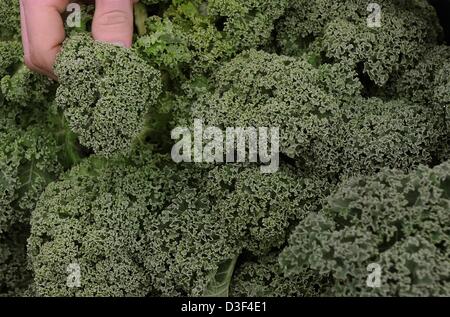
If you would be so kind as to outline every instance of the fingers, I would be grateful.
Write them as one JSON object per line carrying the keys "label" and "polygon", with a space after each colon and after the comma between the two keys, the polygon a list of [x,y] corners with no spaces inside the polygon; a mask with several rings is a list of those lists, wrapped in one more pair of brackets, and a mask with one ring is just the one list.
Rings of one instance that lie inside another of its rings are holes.
{"label": "fingers", "polygon": [[[24,49],[24,56],[25,64],[32,70],[46,75],[56,80],[56,78],[52,69],[65,37],[64,24],[61,15],[65,10],[71,0],[20,0],[22,37]],[[96,7],[92,29],[93,36],[95,40],[116,44],[127,47],[131,47],[132,43],[133,29],[133,5],[138,0],[96,0]]]}
{"label": "fingers", "polygon": [[92,34],[94,39],[98,41],[111,43],[127,47],[131,47],[132,43],[133,29],[133,0],[96,0],[96,6],[92,28]]}
{"label": "fingers", "polygon": [[21,0],[21,22],[25,64],[31,69],[46,75],[56,80],[53,70],[53,66],[65,37],[64,26],[61,13],[64,12],[70,0]]}

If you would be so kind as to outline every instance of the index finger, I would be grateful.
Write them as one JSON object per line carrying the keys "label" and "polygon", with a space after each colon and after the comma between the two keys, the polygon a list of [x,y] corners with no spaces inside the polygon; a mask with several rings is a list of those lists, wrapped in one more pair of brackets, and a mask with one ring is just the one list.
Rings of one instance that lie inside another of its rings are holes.
{"label": "index finger", "polygon": [[60,50],[61,45],[65,38],[64,23],[61,15],[65,10],[70,1],[68,0],[21,0],[23,19],[22,27],[24,25],[23,35],[25,55],[25,59],[35,68],[49,76],[54,77],[53,72],[53,67],[56,57]]}

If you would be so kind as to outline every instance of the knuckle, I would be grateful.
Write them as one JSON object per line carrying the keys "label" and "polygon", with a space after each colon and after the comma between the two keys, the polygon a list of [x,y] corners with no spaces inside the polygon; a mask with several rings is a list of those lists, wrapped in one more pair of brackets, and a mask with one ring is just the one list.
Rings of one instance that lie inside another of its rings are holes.
{"label": "knuckle", "polygon": [[127,12],[120,10],[110,10],[112,11],[107,11],[99,15],[97,21],[100,25],[107,26],[111,26],[122,25],[129,22],[129,15]]}

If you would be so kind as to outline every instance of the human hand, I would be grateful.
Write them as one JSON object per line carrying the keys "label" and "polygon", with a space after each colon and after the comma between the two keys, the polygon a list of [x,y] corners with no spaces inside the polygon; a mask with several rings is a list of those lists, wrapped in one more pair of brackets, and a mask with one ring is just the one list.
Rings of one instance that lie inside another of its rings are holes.
{"label": "human hand", "polygon": [[[69,0],[21,0],[20,3],[22,36],[25,64],[32,70],[43,74],[53,79],[57,80],[53,70],[53,66],[57,55],[61,49],[61,45],[65,38],[64,23],[63,19],[61,15],[71,1]],[[92,27],[92,34],[94,39],[98,41],[107,42],[126,47],[130,47],[132,43],[133,27],[133,3],[138,0],[95,0],[96,7]]]}

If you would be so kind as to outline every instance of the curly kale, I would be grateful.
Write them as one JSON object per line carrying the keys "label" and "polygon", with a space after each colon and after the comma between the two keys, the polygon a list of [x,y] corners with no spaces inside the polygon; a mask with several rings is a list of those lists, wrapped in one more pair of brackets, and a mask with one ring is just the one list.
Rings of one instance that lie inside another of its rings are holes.
{"label": "curly kale", "polygon": [[[292,158],[298,157],[309,150],[312,139],[327,134],[330,128],[330,118],[338,111],[339,103],[337,99],[326,91],[321,78],[323,73],[305,60],[276,55],[254,50],[250,50],[241,54],[230,62],[223,65],[215,74],[207,85],[207,89],[201,89],[193,101],[187,100],[188,104],[192,104],[190,115],[194,118],[203,119],[207,125],[222,127],[280,127],[281,133],[281,151]],[[350,74],[339,81],[339,86],[343,88],[343,94],[355,95],[361,84]]]}
{"label": "curly kale", "polygon": [[19,9],[19,2],[16,0],[6,0],[1,2],[0,7],[0,109],[10,116],[20,114],[22,118],[19,119],[24,122],[37,115],[36,108],[42,108],[43,105],[50,103],[53,98],[53,85],[52,81],[41,75],[31,72],[23,63],[23,51],[20,36]]}
{"label": "curly kale", "polygon": [[19,296],[23,296],[27,294],[32,282],[32,274],[27,266],[27,257],[26,242],[29,231],[29,224],[15,224],[8,229],[8,232],[0,234],[0,297]]}
{"label": "curly kale", "polygon": [[0,41],[16,39],[20,39],[20,23],[19,4],[19,0],[2,0],[0,3]]}
{"label": "curly kale", "polygon": [[311,153],[317,153],[316,157],[321,159],[322,163],[318,165],[312,161],[307,162],[311,171],[323,167],[325,172],[334,171],[339,175],[369,174],[374,173],[385,167],[398,168],[404,170],[410,170],[421,164],[431,164],[439,157],[447,131],[445,127],[444,118],[436,108],[430,107],[400,99],[386,102],[376,98],[365,99],[358,98],[342,106],[339,119],[333,124],[330,137],[314,144]]}
{"label": "curly kale", "polygon": [[450,64],[450,47],[442,45],[440,46],[435,46],[426,52],[418,63],[413,67],[406,71],[396,80],[394,93],[408,98],[415,102],[426,104],[438,104],[443,106],[449,103],[449,93],[441,95],[445,90],[445,86],[449,84],[448,72],[446,73]]}
{"label": "curly kale", "polygon": [[19,3],[15,0],[5,0],[0,3],[0,194],[0,296],[20,296],[26,294],[33,277],[27,265],[27,255],[26,244],[30,229],[30,217],[39,197],[48,184],[56,180],[61,172],[80,158],[74,150],[69,156],[67,149],[73,145],[74,141],[66,131],[49,122],[49,119],[55,120],[58,116],[49,116],[48,110],[53,98],[53,83],[43,76],[33,73],[24,66],[22,46],[20,42]]}
{"label": "curly kale", "polygon": [[124,152],[128,151],[133,142],[144,129],[145,117],[155,103],[161,91],[161,85],[159,72],[147,64],[131,50],[117,47],[110,44],[95,42],[86,33],[73,36],[66,41],[55,65],[55,72],[59,79],[60,85],[57,91],[56,102],[63,111],[71,128],[79,137],[81,144],[100,154],[109,155],[115,152]]}
{"label": "curly kale", "polygon": [[180,98],[178,108],[183,109],[194,119],[203,119],[206,125],[222,127],[280,127],[280,148],[282,153],[295,160],[298,167],[306,172],[321,175],[335,176],[362,173],[373,173],[384,167],[393,167],[409,169],[418,165],[432,162],[442,146],[442,139],[447,133],[444,124],[444,118],[433,108],[401,99],[386,101],[376,98],[362,98],[361,93],[361,84],[356,77],[356,73],[341,64],[313,66],[308,59],[280,56],[260,51],[251,50],[243,53],[217,70],[211,80],[201,85],[194,81],[187,89],[189,98]]}
{"label": "curly kale", "polygon": [[22,59],[22,45],[17,41],[0,41],[0,78],[1,78],[11,72],[17,65],[21,63]]}
{"label": "curly kale", "polygon": [[316,272],[309,270],[297,275],[288,275],[283,272],[278,262],[277,254],[275,253],[263,257],[254,262],[252,261],[243,263],[235,272],[232,283],[230,295],[234,297],[308,297],[319,296],[325,292],[330,284],[326,276],[322,276]]}
{"label": "curly kale", "polygon": [[447,130],[447,134],[442,140],[441,162],[450,158],[450,78],[448,74],[450,73],[450,50],[448,46],[441,45],[432,48],[424,54],[423,58],[412,68],[404,72],[393,84],[393,88],[391,94],[403,96],[414,102],[426,105],[431,108],[440,116],[444,119],[442,123]]}
{"label": "curly kale", "polygon": [[29,230],[30,215],[33,210],[40,195],[48,184],[56,179],[63,169],[56,154],[60,152],[59,145],[44,125],[30,127],[24,130],[16,126],[10,121],[2,117],[0,129],[0,246],[0,294],[18,294],[30,279],[30,274],[26,268],[26,241]]}
{"label": "curly kale", "polygon": [[[232,270],[233,266],[226,261],[236,258],[243,250],[258,256],[283,245],[289,229],[297,220],[305,217],[310,210],[318,210],[318,198],[323,196],[327,186],[325,181],[296,178],[288,168],[269,176],[260,173],[259,167],[220,166],[196,169],[175,165],[166,158],[142,151],[135,159],[103,159],[92,157],[76,167],[59,181],[48,186],[33,214],[29,253],[31,257],[37,293],[46,296],[63,296],[67,295],[88,296],[205,295],[218,291],[227,292],[228,283],[219,288],[217,275],[223,270]],[[81,288],[66,287],[67,268],[73,262],[81,267]]]}
{"label": "curly kale", "polygon": [[224,32],[226,37],[231,39],[235,46],[239,50],[259,47],[267,45],[271,39],[272,33],[274,30],[275,22],[283,15],[288,4],[289,0],[268,0],[264,1],[256,0],[210,0],[208,3],[208,15],[214,17],[217,29]]}
{"label": "curly kale", "polygon": [[290,8],[278,27],[278,42],[282,52],[289,55],[301,55],[306,49],[311,49],[334,61],[342,62],[368,76],[371,81],[379,86],[385,85],[390,78],[396,75],[399,71],[407,69],[412,66],[430,46],[438,43],[443,33],[433,7],[424,0],[381,0],[376,2],[381,8],[381,26],[372,28],[368,26],[367,21],[371,14],[368,10],[369,2],[361,0],[338,1],[328,0],[309,1],[305,0],[291,1]]}
{"label": "curly kale", "polygon": [[146,230],[149,241],[146,251],[146,268],[153,273],[152,283],[158,295],[191,295],[198,296],[209,292],[212,277],[220,270],[220,264],[225,262],[231,265],[234,258],[243,252],[259,256],[283,245],[290,227],[298,220],[306,216],[310,210],[317,210],[319,198],[324,194],[329,186],[325,181],[308,179],[296,179],[289,169],[284,169],[275,174],[267,175],[261,174],[258,167],[226,165],[210,169],[201,180],[195,182],[176,197],[170,206],[157,216],[148,217]]}
{"label": "curly kale", "polygon": [[[0,296],[271,296],[438,296],[449,295],[450,125],[450,50],[442,41],[442,30],[435,12],[426,0],[381,0],[381,26],[372,28],[368,23],[368,2],[360,0],[141,0],[135,7],[134,47],[129,49],[94,41],[89,34],[94,6],[82,5],[81,28],[66,28],[67,37],[54,68],[60,84],[32,72],[24,66],[20,33],[19,0],[0,0]],[[280,155],[278,172],[264,175],[259,164],[175,164],[168,154],[173,144],[170,130],[175,127],[191,127],[195,119],[223,130],[230,128],[280,128]],[[369,265],[375,263],[381,266],[381,288],[368,287]]]}
{"label": "curly kale", "polygon": [[4,76],[1,80],[1,91],[4,97],[8,102],[28,107],[32,104],[46,104],[49,100],[49,96],[53,96],[54,87],[53,82],[45,76],[32,72],[22,64],[10,75]]}
{"label": "curly kale", "polygon": [[[312,214],[302,221],[289,239],[289,245],[280,256],[280,261],[285,272],[299,274],[307,270],[312,269],[322,274],[331,274],[335,283],[329,290],[332,295],[345,296],[440,296],[449,294],[450,286],[448,278],[450,270],[449,258],[450,254],[449,224],[450,196],[450,164],[447,162],[434,168],[421,167],[409,174],[396,170],[385,170],[374,176],[359,176],[344,182],[335,193],[330,196],[321,212]],[[367,266],[372,263],[378,263],[382,267],[381,288],[370,288],[365,285],[368,275]]]}
{"label": "curly kale", "polygon": [[150,16],[146,22],[147,30],[147,35],[138,38],[136,46],[143,55],[153,63],[168,71],[171,76],[177,80],[197,74],[209,73],[222,62],[229,59],[244,49],[263,47],[268,45],[271,40],[276,20],[281,17],[287,5],[287,0],[250,1],[236,0],[215,0],[211,1],[197,0],[173,1],[162,17]]}
{"label": "curly kale", "polygon": [[443,116],[449,121],[450,97],[450,79],[448,75],[450,71],[450,47],[442,45],[431,48],[414,67],[404,72],[400,78],[395,83],[395,94],[404,96],[415,102],[426,104],[430,106],[438,107],[437,112],[441,107]]}
{"label": "curly kale", "polygon": [[[146,296],[150,290],[149,279],[142,265],[142,250],[146,246],[145,233],[142,229],[145,219],[150,216],[150,210],[158,210],[167,204],[170,197],[166,190],[177,184],[170,181],[171,169],[157,167],[163,160],[159,159],[147,160],[146,167],[138,168],[137,163],[124,159],[105,159],[93,157],[84,161],[69,172],[59,181],[48,186],[32,216],[32,228],[29,243],[29,254],[33,268],[37,294],[43,296]],[[81,267],[81,288],[69,288],[66,284],[68,276],[67,269],[72,263]]]}

